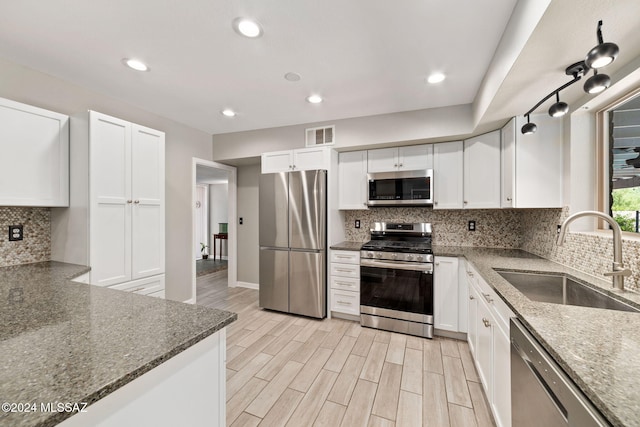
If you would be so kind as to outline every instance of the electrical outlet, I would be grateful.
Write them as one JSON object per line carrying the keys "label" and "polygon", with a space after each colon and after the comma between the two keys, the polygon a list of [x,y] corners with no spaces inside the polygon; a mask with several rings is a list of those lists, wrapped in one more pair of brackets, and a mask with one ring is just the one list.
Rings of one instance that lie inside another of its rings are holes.
{"label": "electrical outlet", "polygon": [[239,217],[239,225],[243,225],[243,217]]}
{"label": "electrical outlet", "polygon": [[468,231],[476,231],[476,222],[475,220],[472,220],[468,221]]}
{"label": "electrical outlet", "polygon": [[559,234],[561,229],[561,225],[558,224],[557,227],[557,234]]}
{"label": "electrical outlet", "polygon": [[9,226],[9,241],[19,241],[23,240],[23,225],[11,225],[13,226]]}
{"label": "electrical outlet", "polygon": [[355,228],[358,229],[360,228],[361,224],[360,220],[355,220]]}

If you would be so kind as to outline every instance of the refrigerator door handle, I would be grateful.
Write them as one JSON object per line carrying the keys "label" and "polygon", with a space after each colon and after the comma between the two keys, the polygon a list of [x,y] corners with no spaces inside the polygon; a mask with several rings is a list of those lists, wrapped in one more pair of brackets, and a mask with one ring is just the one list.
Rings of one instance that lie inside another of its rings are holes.
{"label": "refrigerator door handle", "polygon": [[294,248],[290,248],[290,251],[293,252],[313,253],[325,253],[325,250],[323,249],[310,249]]}
{"label": "refrigerator door handle", "polygon": [[290,249],[286,247],[278,247],[264,246],[260,246],[259,249],[262,250],[272,250],[285,251],[289,251]]}

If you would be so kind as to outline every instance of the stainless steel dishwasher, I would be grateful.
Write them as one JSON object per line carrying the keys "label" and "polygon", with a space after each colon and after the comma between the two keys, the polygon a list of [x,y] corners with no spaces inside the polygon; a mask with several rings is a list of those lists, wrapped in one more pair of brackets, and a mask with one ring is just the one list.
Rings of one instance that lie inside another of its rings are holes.
{"label": "stainless steel dishwasher", "polygon": [[561,368],[517,319],[511,319],[510,331],[511,339],[511,384],[512,406],[512,427],[538,427],[573,426],[577,427],[602,426],[610,425],[577,387]]}

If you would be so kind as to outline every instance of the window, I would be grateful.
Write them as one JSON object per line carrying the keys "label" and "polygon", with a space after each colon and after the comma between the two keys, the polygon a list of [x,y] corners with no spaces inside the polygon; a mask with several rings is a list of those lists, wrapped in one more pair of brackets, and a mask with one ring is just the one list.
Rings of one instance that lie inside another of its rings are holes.
{"label": "window", "polygon": [[608,128],[608,153],[609,165],[609,199],[608,204],[610,213],[619,225],[623,231],[638,233],[640,229],[640,93],[616,106],[607,112]]}

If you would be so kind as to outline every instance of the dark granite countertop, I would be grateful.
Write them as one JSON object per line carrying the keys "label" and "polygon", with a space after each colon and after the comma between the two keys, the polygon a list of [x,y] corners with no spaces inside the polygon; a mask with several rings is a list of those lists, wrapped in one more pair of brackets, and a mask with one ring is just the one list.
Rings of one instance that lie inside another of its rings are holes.
{"label": "dark granite countertop", "polygon": [[[29,403],[45,403],[52,402],[93,403],[229,324],[238,317],[235,313],[72,282],[68,280],[88,271],[88,267],[54,262],[43,262],[31,264],[0,268],[0,395],[2,402]],[[29,413],[12,413],[0,412],[0,426],[54,426],[72,414],[66,413],[46,413],[38,411]]]}
{"label": "dark granite countertop", "polygon": [[330,249],[335,250],[336,250],[359,251],[364,243],[364,242],[343,241],[343,242],[338,243],[330,246]]}
{"label": "dark granite countertop", "polygon": [[435,256],[464,256],[485,280],[518,316],[530,331],[561,366],[584,393],[614,426],[640,426],[640,313],[635,313],[537,302],[530,300],[498,274],[495,270],[534,272],[552,272],[564,274],[640,308],[640,294],[633,292],[618,293],[612,291],[610,281],[600,279],[520,250],[433,246]]}

